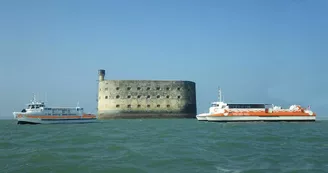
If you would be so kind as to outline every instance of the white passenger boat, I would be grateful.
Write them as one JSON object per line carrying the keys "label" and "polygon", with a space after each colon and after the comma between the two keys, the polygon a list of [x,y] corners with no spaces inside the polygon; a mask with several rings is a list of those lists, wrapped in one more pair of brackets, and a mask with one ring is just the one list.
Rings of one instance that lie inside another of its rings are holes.
{"label": "white passenger boat", "polygon": [[204,120],[204,116],[207,121],[226,122],[234,122],[241,121],[239,122],[252,121],[316,121],[316,113],[311,110],[310,107],[306,108],[299,105],[292,105],[288,108],[281,108],[280,106],[276,106],[272,104],[256,103],[258,104],[250,103],[227,103],[221,100],[221,89],[219,89],[220,101],[216,102],[212,102],[211,106],[208,113],[200,114],[196,116],[198,120]]}
{"label": "white passenger boat", "polygon": [[96,115],[92,114],[88,114],[84,113],[83,108],[76,106],[78,107],[48,107],[43,103],[45,102],[37,101],[34,95],[34,99],[28,104],[27,103],[27,108],[24,109],[20,112],[13,112],[14,117],[18,122],[16,123],[21,124],[46,124],[69,123],[86,123],[95,122],[98,120],[97,119]]}

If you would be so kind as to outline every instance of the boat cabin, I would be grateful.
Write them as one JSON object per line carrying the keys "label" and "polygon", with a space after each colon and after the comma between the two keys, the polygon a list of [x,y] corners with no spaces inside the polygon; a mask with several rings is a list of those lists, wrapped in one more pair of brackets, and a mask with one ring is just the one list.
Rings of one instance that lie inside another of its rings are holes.
{"label": "boat cabin", "polygon": [[45,107],[44,103],[40,103],[38,104],[28,104],[27,109],[35,109],[44,108]]}
{"label": "boat cabin", "polygon": [[269,104],[226,104],[228,105],[230,109],[263,109],[267,108]]}
{"label": "boat cabin", "polygon": [[212,102],[211,107],[215,108],[224,109],[226,108],[231,109],[264,109],[273,107],[273,105],[271,104],[252,104],[236,103],[232,103],[216,102]]}

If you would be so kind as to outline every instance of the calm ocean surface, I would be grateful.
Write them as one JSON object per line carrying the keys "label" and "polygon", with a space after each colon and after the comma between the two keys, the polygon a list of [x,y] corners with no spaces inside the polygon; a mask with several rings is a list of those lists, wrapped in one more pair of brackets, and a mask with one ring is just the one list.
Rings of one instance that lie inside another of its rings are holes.
{"label": "calm ocean surface", "polygon": [[17,125],[14,120],[0,120],[1,131],[0,140],[0,173],[15,172],[31,172],[35,173],[56,172],[64,173],[103,172],[150,172],[181,173],[200,172],[221,173],[282,172],[293,172],[297,173],[308,172],[328,172],[328,121],[321,121],[305,123],[277,123],[273,122],[267,123],[218,123],[200,122],[195,119],[171,119],[167,120],[151,119],[141,120],[108,120],[93,124],[29,125]]}

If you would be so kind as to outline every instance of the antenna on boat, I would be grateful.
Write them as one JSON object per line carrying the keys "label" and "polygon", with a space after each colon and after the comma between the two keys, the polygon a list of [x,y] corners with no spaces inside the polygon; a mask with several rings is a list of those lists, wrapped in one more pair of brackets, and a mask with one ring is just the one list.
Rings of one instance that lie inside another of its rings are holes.
{"label": "antenna on boat", "polygon": [[79,107],[79,100],[77,103],[77,107]]}
{"label": "antenna on boat", "polygon": [[221,88],[219,86],[219,100],[221,103],[222,99]]}
{"label": "antenna on boat", "polygon": [[36,102],[36,94],[34,94],[33,98],[33,102]]}
{"label": "antenna on boat", "polygon": [[[31,99],[30,102],[31,104],[33,101],[33,99]],[[34,97],[34,92],[33,95]]]}
{"label": "antenna on boat", "polygon": [[47,92],[45,92],[45,103],[47,103]]}

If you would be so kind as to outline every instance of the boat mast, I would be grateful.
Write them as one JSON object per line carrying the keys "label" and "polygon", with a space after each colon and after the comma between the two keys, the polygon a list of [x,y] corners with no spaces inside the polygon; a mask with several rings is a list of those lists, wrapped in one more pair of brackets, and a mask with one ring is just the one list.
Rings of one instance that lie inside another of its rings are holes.
{"label": "boat mast", "polygon": [[219,101],[222,102],[222,101],[221,88],[219,86]]}
{"label": "boat mast", "polygon": [[36,94],[34,94],[33,99],[33,104],[37,103],[36,102]]}

